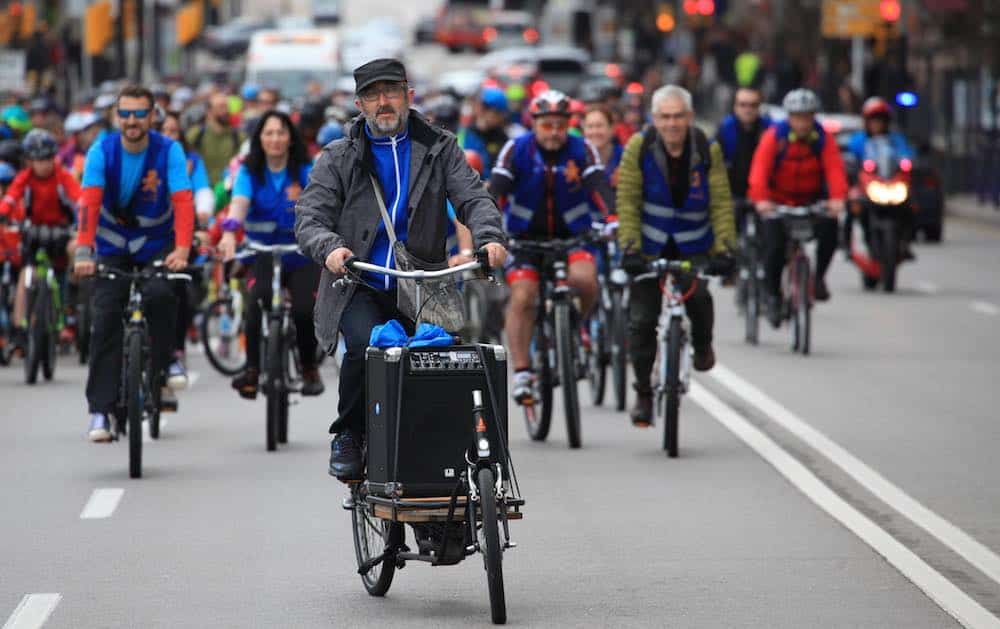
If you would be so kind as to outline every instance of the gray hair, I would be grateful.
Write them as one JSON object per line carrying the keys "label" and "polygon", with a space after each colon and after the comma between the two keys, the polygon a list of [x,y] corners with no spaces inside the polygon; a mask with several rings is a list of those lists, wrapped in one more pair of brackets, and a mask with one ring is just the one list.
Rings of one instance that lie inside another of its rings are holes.
{"label": "gray hair", "polygon": [[659,88],[653,93],[651,101],[651,107],[654,112],[658,110],[661,103],[668,99],[677,99],[682,102],[687,112],[693,112],[693,101],[691,93],[687,90],[677,85],[669,84]]}

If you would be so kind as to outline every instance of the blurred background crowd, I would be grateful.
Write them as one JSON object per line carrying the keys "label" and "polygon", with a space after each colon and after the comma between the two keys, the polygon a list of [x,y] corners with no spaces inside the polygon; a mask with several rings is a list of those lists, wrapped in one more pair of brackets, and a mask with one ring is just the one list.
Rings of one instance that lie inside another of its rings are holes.
{"label": "blurred background crowd", "polygon": [[673,0],[658,2],[631,0],[418,0],[401,9],[396,3],[343,0],[269,0],[251,3],[238,0],[100,0],[96,2],[52,0],[33,2],[0,2],[0,138],[17,139],[32,127],[45,127],[58,137],[68,166],[109,123],[109,107],[119,86],[128,79],[153,87],[162,111],[176,111],[182,132],[205,158],[213,186],[258,113],[274,105],[292,114],[314,151],[355,113],[351,70],[374,57],[396,56],[411,66],[419,110],[455,132],[478,126],[491,144],[518,132],[526,102],[549,86],[576,97],[579,112],[598,102],[609,112],[615,137],[622,141],[645,122],[649,94],[659,85],[676,82],[693,92],[698,122],[711,129],[730,109],[737,86],[759,87],[765,103],[776,103],[792,88],[806,86],[819,93],[834,132],[860,129],[859,109],[865,97],[881,96],[896,107],[896,122],[927,162],[935,165],[948,192],[976,192],[982,200],[1000,204],[1000,4],[986,0]]}

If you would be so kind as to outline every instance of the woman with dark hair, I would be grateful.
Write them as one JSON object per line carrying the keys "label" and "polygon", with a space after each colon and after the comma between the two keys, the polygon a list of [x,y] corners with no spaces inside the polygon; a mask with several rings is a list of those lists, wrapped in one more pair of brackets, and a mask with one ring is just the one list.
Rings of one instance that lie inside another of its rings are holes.
{"label": "woman with dark hair", "polygon": [[[181,114],[175,111],[166,111],[157,126],[160,133],[180,144],[183,149],[187,162],[187,171],[192,183],[198,228],[202,230],[207,228],[214,212],[214,194],[210,185],[204,161],[199,154],[189,148],[182,132]],[[182,378],[186,380],[185,346],[187,334],[195,316],[194,297],[191,293],[192,287],[187,282],[177,281],[174,286],[178,307],[178,314],[175,339],[174,356],[168,371],[168,377],[173,378],[177,381]],[[165,388],[163,392],[163,398],[168,405],[174,403],[172,392]]]}
{"label": "woman with dark hair", "polygon": [[[288,115],[271,109],[260,117],[251,136],[250,152],[236,176],[227,220],[222,223],[223,235],[218,247],[226,261],[234,258],[236,245],[236,231],[243,227],[248,238],[266,244],[294,244],[295,203],[308,182],[310,166],[305,144]],[[316,364],[317,342],[314,331],[313,312],[321,268],[300,254],[287,254],[282,257],[282,283],[290,291],[299,352],[303,368],[302,395],[319,395],[325,390]],[[246,320],[246,339],[247,369],[233,379],[232,384],[242,398],[254,399],[257,394],[260,369],[261,303],[270,303],[272,262],[259,255],[247,281],[253,297],[247,303]]]}

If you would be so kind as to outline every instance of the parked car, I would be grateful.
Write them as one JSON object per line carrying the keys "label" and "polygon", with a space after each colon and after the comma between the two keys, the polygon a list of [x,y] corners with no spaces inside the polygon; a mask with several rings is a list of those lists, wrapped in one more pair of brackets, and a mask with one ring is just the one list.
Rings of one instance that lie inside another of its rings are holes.
{"label": "parked car", "polygon": [[528,45],[533,46],[538,44],[540,37],[539,31],[533,26],[534,20],[531,14],[525,11],[496,11],[490,15],[490,19],[484,31],[487,50],[497,50]]}
{"label": "parked car", "polygon": [[537,49],[536,62],[539,76],[552,88],[563,92],[570,96],[576,96],[580,86],[588,76],[588,69],[591,61],[588,53],[582,49],[569,46],[544,46]]}
{"label": "parked car", "polygon": [[438,19],[435,40],[448,48],[450,52],[457,53],[467,48],[479,52],[485,52],[488,45],[487,36],[489,32],[487,26],[489,11],[485,9],[460,5],[447,5],[442,9]]}
{"label": "parked car", "polygon": [[246,52],[249,47],[252,36],[259,31],[276,27],[273,19],[245,16],[237,18],[219,26],[207,28],[201,40],[202,46],[214,55],[228,60],[232,60]]}

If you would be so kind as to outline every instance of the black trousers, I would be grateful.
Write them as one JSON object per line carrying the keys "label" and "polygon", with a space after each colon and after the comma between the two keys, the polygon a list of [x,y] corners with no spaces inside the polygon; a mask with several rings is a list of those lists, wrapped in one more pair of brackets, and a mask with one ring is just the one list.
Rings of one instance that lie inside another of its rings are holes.
{"label": "black trousers", "polygon": [[[650,386],[650,376],[657,354],[656,328],[662,304],[662,295],[659,280],[650,279],[633,283],[630,290],[629,309],[629,351],[631,355],[636,384],[642,389]],[[714,322],[714,304],[706,280],[696,280],[694,276],[680,277],[679,286],[681,291],[686,292],[690,289],[692,281],[698,281],[698,285],[685,304],[687,314],[691,324],[691,341],[696,350],[706,348],[711,345]]]}
{"label": "black trousers", "polygon": [[[772,296],[779,297],[781,292],[781,274],[786,262],[787,238],[783,221],[779,219],[761,220],[765,251],[764,253],[767,278],[767,288]],[[824,278],[837,247],[838,239],[838,226],[837,219],[827,216],[817,218],[814,224],[817,243],[815,266],[815,276],[818,280]]]}
{"label": "black trousers", "polygon": [[[121,379],[123,360],[123,318],[128,300],[130,283],[124,279],[98,278],[94,279],[92,291],[92,334],[89,353],[89,370],[86,391],[90,413],[110,413],[115,409]],[[148,280],[142,287],[143,307],[150,335],[154,371],[158,373],[169,365],[173,351],[177,309],[175,294],[170,282],[164,279]],[[97,260],[101,264],[123,269],[136,269],[142,266],[120,257],[107,257]]]}
{"label": "black trousers", "polygon": [[[295,324],[299,355],[304,368],[316,367],[316,354],[318,343],[315,334],[313,315],[321,268],[310,261],[291,272],[282,272],[282,286],[288,289],[291,297],[291,314]],[[272,262],[269,256],[258,256],[254,264],[251,280],[250,299],[246,307],[246,325],[247,361],[248,367],[259,370],[260,366],[262,311],[260,306],[261,302],[269,306],[272,298],[271,284],[273,273]]]}
{"label": "black trousers", "polygon": [[344,339],[346,351],[340,371],[338,411],[338,417],[330,427],[330,432],[335,434],[349,429],[359,435],[364,433],[366,420],[365,413],[365,354],[373,327],[383,324],[392,319],[397,319],[402,323],[407,333],[412,335],[414,331],[413,323],[404,317],[396,308],[397,298],[395,290],[382,292],[360,284],[342,314],[339,330]]}

